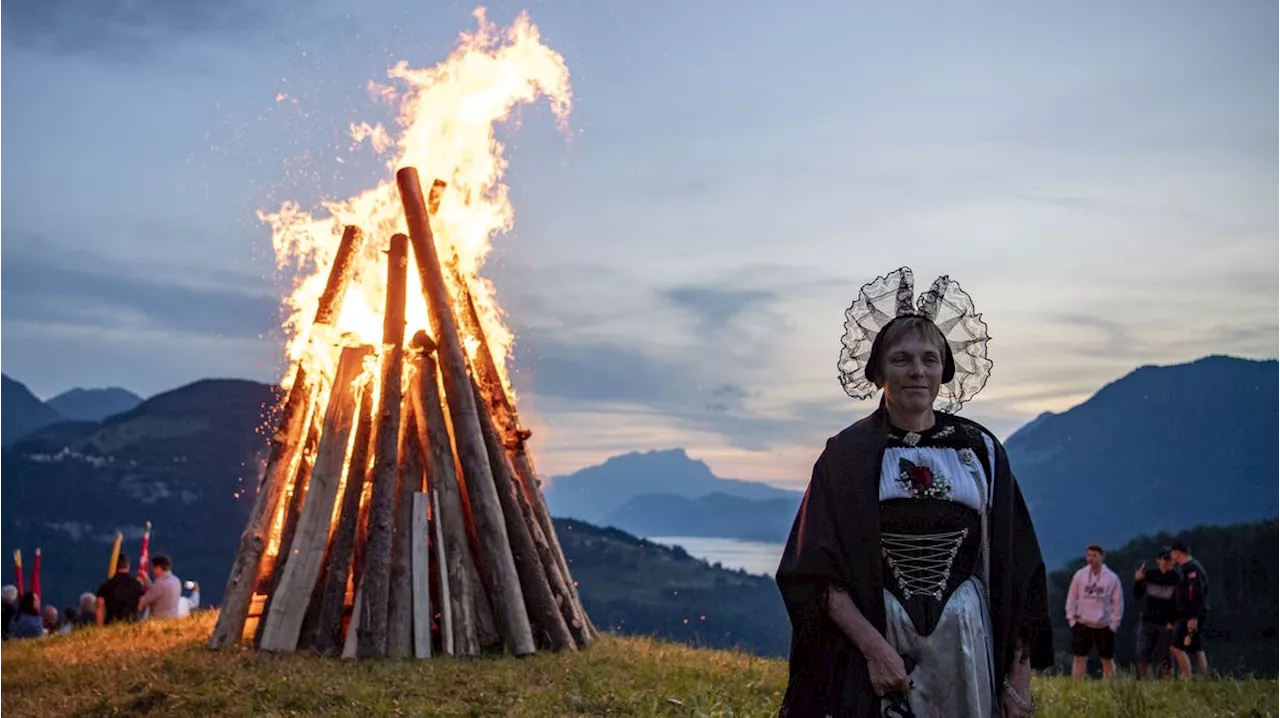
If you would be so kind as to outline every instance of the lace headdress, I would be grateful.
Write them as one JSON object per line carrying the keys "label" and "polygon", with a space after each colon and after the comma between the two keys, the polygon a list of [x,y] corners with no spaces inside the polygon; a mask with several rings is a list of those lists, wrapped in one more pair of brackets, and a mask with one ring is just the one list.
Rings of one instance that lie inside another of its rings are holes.
{"label": "lace headdress", "polygon": [[845,331],[838,366],[841,384],[848,395],[856,399],[869,399],[879,389],[866,375],[867,364],[879,332],[896,318],[911,315],[920,316],[932,321],[941,331],[954,358],[955,372],[951,380],[942,385],[935,403],[935,410],[953,414],[983,389],[994,365],[987,357],[986,345],[990,338],[985,323],[976,311],[971,297],[954,281],[944,275],[935,280],[930,288],[915,299],[913,274],[909,267],[903,267],[863,286],[854,302],[846,311]]}

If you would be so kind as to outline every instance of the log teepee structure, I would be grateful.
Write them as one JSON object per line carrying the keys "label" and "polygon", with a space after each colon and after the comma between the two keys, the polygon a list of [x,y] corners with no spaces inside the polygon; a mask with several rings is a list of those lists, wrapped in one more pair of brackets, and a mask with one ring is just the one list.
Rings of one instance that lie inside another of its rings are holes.
{"label": "log teepee structure", "polygon": [[[390,237],[382,345],[359,345],[347,336],[317,350],[327,361],[296,361],[249,519],[228,580],[224,603],[208,645],[215,649],[239,644],[247,636],[261,650],[279,652],[304,650],[347,657],[428,657],[439,654],[470,656],[503,651],[515,655],[586,648],[597,634],[583,608],[551,521],[526,444],[528,437],[491,353],[471,293],[452,256],[441,262],[430,220],[445,185],[437,180],[425,202],[415,168],[404,168],[395,175],[409,233]],[[346,226],[316,308],[310,338],[313,352],[335,326],[366,234],[358,227]],[[433,331],[406,331],[406,296],[411,248]]]}

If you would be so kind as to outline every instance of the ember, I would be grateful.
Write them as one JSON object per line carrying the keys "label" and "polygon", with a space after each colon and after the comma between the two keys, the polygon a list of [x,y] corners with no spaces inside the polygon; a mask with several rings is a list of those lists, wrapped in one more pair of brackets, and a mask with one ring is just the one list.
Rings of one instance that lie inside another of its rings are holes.
{"label": "ember", "polygon": [[[517,105],[546,94],[561,121],[569,109],[568,73],[560,56],[541,44],[537,30],[523,14],[501,38],[478,10],[479,26],[442,65],[424,72],[397,66],[390,74],[411,86],[401,101],[402,136],[393,142],[382,126],[352,125],[353,137],[373,139],[379,151],[397,148],[391,180],[348,200],[325,205],[332,217],[316,221],[290,204],[268,216],[279,262],[308,272],[290,297],[287,392],[247,526],[241,540],[210,648],[238,644],[247,634],[262,651],[310,650],[349,657],[472,655],[501,649],[515,655],[584,648],[595,637],[547,512],[505,367],[512,341],[489,283],[478,276],[492,234],[511,227],[511,209],[500,181],[505,165],[492,127]],[[418,169],[437,178],[424,198]],[[396,97],[392,88],[374,88],[380,97]]]}

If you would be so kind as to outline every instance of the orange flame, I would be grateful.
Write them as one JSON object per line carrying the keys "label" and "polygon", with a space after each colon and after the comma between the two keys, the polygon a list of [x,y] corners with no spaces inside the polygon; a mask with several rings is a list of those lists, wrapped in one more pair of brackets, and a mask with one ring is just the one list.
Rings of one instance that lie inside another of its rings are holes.
{"label": "orange flame", "polygon": [[[565,128],[571,104],[569,73],[562,57],[542,43],[537,27],[524,12],[501,33],[480,8],[473,13],[479,29],[461,35],[457,47],[444,62],[431,69],[410,69],[404,61],[389,70],[389,77],[403,85],[402,90],[370,84],[372,93],[379,99],[399,101],[400,136],[394,137],[381,125],[351,124],[351,136],[357,143],[369,139],[375,151],[393,153],[387,164],[392,176],[372,188],[345,200],[322,203],[329,216],[317,218],[290,201],[274,213],[258,213],[269,224],[278,267],[299,274],[291,294],[284,300],[290,312],[283,325],[289,337],[286,352],[291,364],[309,366],[331,376],[336,360],[335,346],[349,338],[378,347],[381,341],[386,276],[384,248],[392,233],[407,231],[393,173],[403,166],[417,167],[425,185],[438,177],[449,184],[432,223],[442,265],[454,260],[474,299],[492,353],[506,387],[511,390],[506,367],[514,339],[505,323],[491,283],[478,275],[496,233],[510,231],[514,215],[502,179],[507,163],[494,133],[494,124],[507,118],[514,106],[547,97],[561,128]],[[360,225],[368,235],[335,327],[312,327],[315,308],[326,281],[344,224]],[[420,328],[431,329],[416,270],[410,269],[406,311],[406,337]],[[474,354],[478,342],[464,336],[465,348]],[[450,287],[456,299],[460,288]]]}

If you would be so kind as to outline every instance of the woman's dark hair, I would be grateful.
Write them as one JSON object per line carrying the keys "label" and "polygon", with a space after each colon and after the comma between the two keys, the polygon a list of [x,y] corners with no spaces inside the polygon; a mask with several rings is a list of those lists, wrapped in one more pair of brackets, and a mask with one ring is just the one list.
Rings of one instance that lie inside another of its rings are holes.
{"label": "woman's dark hair", "polygon": [[37,607],[37,595],[29,591],[22,595],[19,601],[19,614],[40,616],[40,611]]}
{"label": "woman's dark hair", "polygon": [[943,356],[943,372],[941,382],[945,384],[953,380],[955,375],[955,360],[950,347],[940,329],[930,319],[917,315],[905,315],[893,319],[879,331],[874,341],[866,364],[865,373],[867,380],[878,386],[883,385],[881,372],[887,349],[908,337],[920,338],[933,344],[940,349]]}

